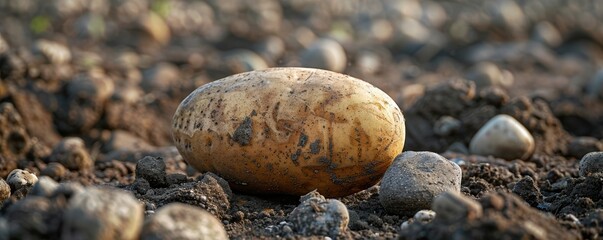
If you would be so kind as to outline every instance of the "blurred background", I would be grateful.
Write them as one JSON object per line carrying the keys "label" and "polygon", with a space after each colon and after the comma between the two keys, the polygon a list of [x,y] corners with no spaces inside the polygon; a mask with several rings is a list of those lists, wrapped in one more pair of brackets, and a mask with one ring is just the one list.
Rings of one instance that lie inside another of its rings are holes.
{"label": "blurred background", "polygon": [[[109,159],[117,157],[116,148],[125,146],[136,149],[171,145],[170,123],[173,112],[181,100],[196,87],[231,74],[277,66],[307,66],[345,73],[369,82],[385,90],[405,111],[432,86],[453,79],[467,79],[478,89],[493,87],[507,91],[509,95],[547,99],[561,122],[597,125],[582,115],[596,114],[603,109],[577,110],[572,107],[577,103],[587,106],[603,97],[603,71],[598,72],[603,63],[603,1],[526,0],[453,0],[431,1],[407,0],[216,0],[197,1],[169,0],[61,0],[47,1],[25,0],[0,0],[0,100],[11,103],[13,108],[3,108],[5,113],[17,109],[23,129],[2,135],[5,159],[23,155],[44,156],[63,136],[78,136],[84,139],[93,156],[110,155]],[[582,128],[570,129],[573,134],[603,137]],[[12,128],[10,119],[0,121]]]}

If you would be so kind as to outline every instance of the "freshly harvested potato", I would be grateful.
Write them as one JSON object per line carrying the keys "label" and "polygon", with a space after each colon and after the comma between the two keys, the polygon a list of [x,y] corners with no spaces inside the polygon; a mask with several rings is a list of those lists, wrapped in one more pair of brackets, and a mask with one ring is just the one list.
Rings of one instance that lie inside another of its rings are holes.
{"label": "freshly harvested potato", "polygon": [[405,139],[404,118],[399,108],[391,98],[379,89],[361,80],[345,75],[324,70],[305,68],[272,68],[233,75],[201,86],[184,99],[178,108],[173,119],[173,136],[177,147],[185,160],[198,170],[216,173],[228,181],[233,189],[251,193],[268,193],[302,195],[316,189],[327,197],[345,196],[365,189],[377,183],[395,158],[402,150]]}

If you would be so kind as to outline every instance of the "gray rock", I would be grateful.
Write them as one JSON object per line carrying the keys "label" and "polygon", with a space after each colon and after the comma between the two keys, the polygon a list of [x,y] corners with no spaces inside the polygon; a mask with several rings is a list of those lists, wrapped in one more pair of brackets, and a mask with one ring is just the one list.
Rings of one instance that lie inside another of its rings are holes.
{"label": "gray rock", "polygon": [[171,203],[161,208],[145,222],[140,238],[144,240],[149,239],[180,239],[184,240],[189,239],[228,239],[227,234],[220,220],[208,212],[200,208],[185,204],[179,203]]}
{"label": "gray rock", "polygon": [[38,180],[37,176],[25,170],[18,169],[14,169],[16,170],[11,171],[7,177],[6,181],[10,187],[12,192],[14,192],[21,188],[25,187],[29,187],[36,183]]}
{"label": "gray rock", "polygon": [[11,189],[7,182],[4,179],[0,178],[0,206],[2,202],[10,197],[11,193]]}
{"label": "gray rock", "polygon": [[162,157],[154,157],[148,156],[141,159],[137,162],[136,169],[136,178],[143,178],[149,182],[150,186],[156,188],[163,187],[167,186],[166,171],[166,165]]}
{"label": "gray rock", "polygon": [[306,236],[317,235],[328,236],[334,238],[346,231],[349,221],[349,214],[345,205],[340,201],[333,199],[326,199],[315,191],[313,191],[304,196],[301,197],[301,203],[289,214],[288,219],[293,225],[294,230],[301,234]]}
{"label": "gray rock", "polygon": [[567,148],[567,155],[572,157],[579,158],[583,158],[587,153],[594,152],[603,151],[603,142],[593,137],[575,137],[568,143]]}
{"label": "gray rock", "polygon": [[590,97],[594,98],[603,99],[603,69],[599,69],[596,73],[592,78],[589,83],[587,88],[587,92]]}
{"label": "gray rock", "polygon": [[0,218],[0,240],[8,240],[9,238],[9,230],[8,223],[5,218],[1,217]]}
{"label": "gray rock", "polygon": [[465,196],[458,192],[445,192],[435,198],[432,205],[432,209],[436,212],[436,220],[441,220],[445,222],[454,223],[460,221],[470,221],[481,217],[483,212],[482,207],[478,202],[470,198]]}
{"label": "gray rock", "polygon": [[531,134],[524,126],[511,116],[503,114],[499,114],[490,120],[475,134],[470,143],[470,150],[472,154],[487,156],[491,155],[492,156],[509,160],[520,159],[526,159],[533,153],[535,146],[534,138]]}
{"label": "gray rock", "polygon": [[434,211],[430,210],[421,210],[417,212],[413,217],[414,220],[422,223],[426,223],[430,222],[436,217],[436,213]]}
{"label": "gray rock", "polygon": [[459,166],[443,157],[435,153],[429,152],[417,152],[407,151],[398,156],[386,172],[381,182],[379,193],[379,198],[381,205],[389,212],[395,214],[409,214],[422,209],[426,209],[430,207],[434,198],[441,193],[448,191],[460,192],[462,172]]}
{"label": "gray rock", "polygon": [[51,178],[47,176],[41,176],[38,180],[33,186],[29,193],[29,195],[37,196],[46,197],[50,196],[59,186],[59,183],[58,183]]}
{"label": "gray rock", "polygon": [[54,224],[50,224],[47,221],[52,211],[55,210],[50,200],[44,197],[32,196],[23,199],[10,206],[7,210],[4,216],[7,219],[10,237],[12,239],[47,239],[54,231],[55,233],[58,228],[60,220]]}
{"label": "gray rock", "polygon": [[323,38],[315,41],[304,51],[301,54],[300,60],[303,67],[307,67],[323,69],[332,71],[337,72],[342,72],[346,67],[347,63],[347,59],[346,54],[342,46],[336,41],[331,39]]}
{"label": "gray rock", "polygon": [[68,169],[77,171],[84,170],[89,170],[93,167],[94,163],[90,156],[82,139],[77,137],[69,137],[64,139],[54,147],[50,157],[50,162],[58,162]]}
{"label": "gray rock", "polygon": [[581,160],[579,164],[579,175],[585,177],[583,176],[588,176],[595,173],[603,172],[603,152],[592,152],[587,154],[581,159]]}
{"label": "gray rock", "polygon": [[66,239],[134,239],[138,237],[143,223],[143,206],[130,193],[115,189],[91,187],[82,192],[78,193],[70,199],[69,203],[63,217],[62,237]]}
{"label": "gray rock", "polygon": [[461,121],[453,117],[449,116],[443,116],[437,120],[434,125],[434,133],[435,133],[440,136],[448,136],[456,132],[460,129],[462,124]]}

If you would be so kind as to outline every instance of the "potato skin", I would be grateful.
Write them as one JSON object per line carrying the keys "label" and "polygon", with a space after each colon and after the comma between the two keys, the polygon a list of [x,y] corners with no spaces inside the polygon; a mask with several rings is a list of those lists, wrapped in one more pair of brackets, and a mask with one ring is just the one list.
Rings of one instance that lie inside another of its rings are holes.
{"label": "potato skin", "polygon": [[182,101],[173,118],[173,135],[176,146],[186,161],[201,172],[210,171],[226,179],[234,189],[251,193],[266,193],[302,195],[315,189],[327,197],[345,196],[365,189],[377,183],[397,155],[402,151],[405,139],[404,117],[395,102],[381,90],[361,80],[345,75],[324,70],[305,68],[272,68],[233,75],[201,86]]}

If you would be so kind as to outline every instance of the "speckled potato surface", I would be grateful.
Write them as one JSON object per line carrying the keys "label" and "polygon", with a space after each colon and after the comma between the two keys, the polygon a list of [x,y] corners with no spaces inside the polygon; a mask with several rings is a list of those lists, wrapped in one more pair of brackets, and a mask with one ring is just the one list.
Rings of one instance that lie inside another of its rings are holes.
{"label": "speckled potato surface", "polygon": [[365,189],[377,183],[397,155],[402,151],[405,138],[404,118],[399,108],[391,98],[379,89],[361,80],[345,75],[324,70],[305,68],[272,68],[233,75],[201,86],[184,99],[178,108],[173,119],[173,135],[176,146],[185,160],[198,170],[214,172],[227,180],[233,189],[251,193],[269,193],[303,195],[315,189],[327,197],[345,196]]}

